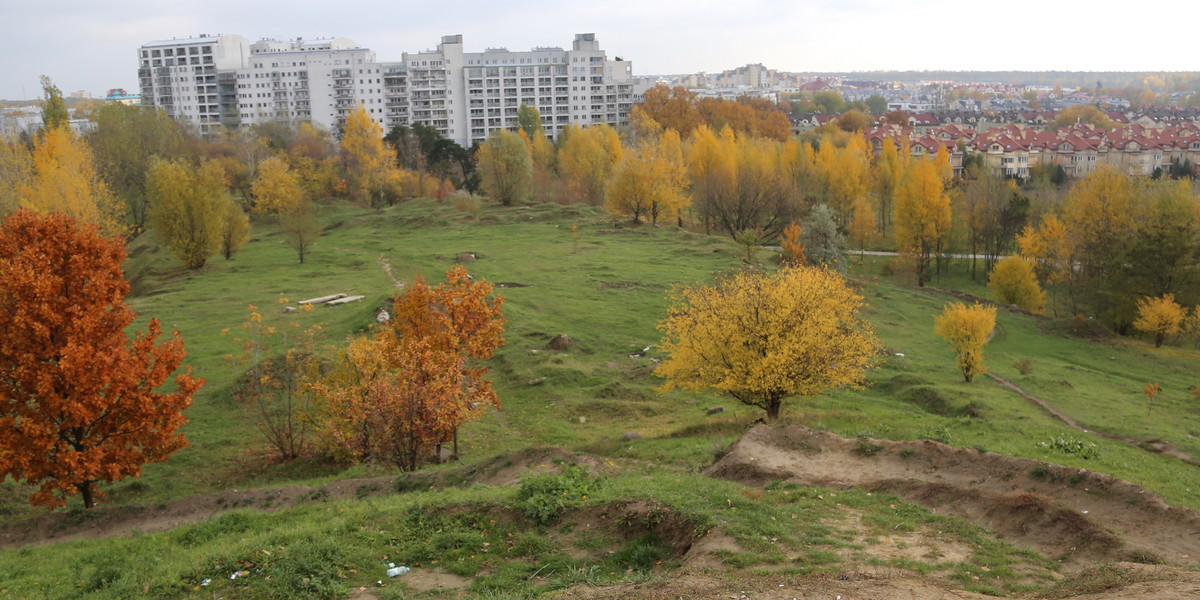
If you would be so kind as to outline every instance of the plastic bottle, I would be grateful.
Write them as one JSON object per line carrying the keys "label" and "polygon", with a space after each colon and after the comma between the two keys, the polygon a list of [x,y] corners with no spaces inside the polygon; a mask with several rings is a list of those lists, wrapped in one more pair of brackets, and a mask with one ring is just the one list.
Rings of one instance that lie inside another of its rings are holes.
{"label": "plastic bottle", "polygon": [[389,568],[386,573],[388,577],[394,577],[405,574],[410,572],[410,568],[403,566]]}

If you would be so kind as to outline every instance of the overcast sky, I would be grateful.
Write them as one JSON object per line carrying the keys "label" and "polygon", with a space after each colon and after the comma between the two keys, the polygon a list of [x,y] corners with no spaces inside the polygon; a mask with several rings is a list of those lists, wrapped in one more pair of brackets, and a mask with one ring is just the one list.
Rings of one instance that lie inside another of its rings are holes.
{"label": "overcast sky", "polygon": [[247,38],[346,37],[374,50],[379,60],[399,60],[402,52],[434,48],[442,35],[461,33],[468,53],[495,46],[524,51],[534,46],[570,46],[575,33],[593,32],[608,55],[633,61],[635,75],[722,71],[752,62],[788,71],[919,70],[1200,70],[1200,56],[1193,32],[1200,5],[1192,0],[1169,0],[1143,4],[1105,0],[1090,2],[1054,0],[1020,4],[959,0],[900,2],[892,0],[590,0],[584,3],[570,0],[460,0],[411,2],[208,0],[0,0],[0,99],[29,99],[41,96],[37,76],[47,73],[66,94],[83,89],[97,96],[116,86],[137,92],[136,49],[145,42],[201,34],[238,34]]}

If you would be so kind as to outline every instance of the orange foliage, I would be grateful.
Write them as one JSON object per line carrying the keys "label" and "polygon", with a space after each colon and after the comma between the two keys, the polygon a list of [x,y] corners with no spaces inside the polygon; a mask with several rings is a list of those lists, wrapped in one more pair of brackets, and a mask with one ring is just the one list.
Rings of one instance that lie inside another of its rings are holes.
{"label": "orange foliage", "polygon": [[806,263],[805,246],[801,240],[802,229],[794,220],[783,230],[781,244],[784,253],[783,256],[785,262],[792,266],[802,266]]}
{"label": "orange foliage", "polygon": [[183,413],[204,381],[185,373],[174,377],[176,392],[155,392],[180,365],[186,353],[178,331],[161,344],[155,342],[162,330],[155,318],[131,342],[124,332],[137,315],[124,302],[130,287],[119,266],[125,255],[121,239],[102,237],[94,225],[79,225],[65,214],[39,215],[31,211],[19,211],[0,224],[0,477],[9,476],[40,487],[30,498],[31,504],[52,507],[64,506],[67,497],[79,493],[90,509],[100,494],[96,484],[139,475],[142,463],[163,460],[188,442],[178,430],[186,420]]}
{"label": "orange foliage", "polygon": [[488,369],[472,364],[475,360],[488,358],[503,342],[502,297],[488,298],[494,286],[484,281],[473,282],[461,265],[446,273],[448,282],[433,288],[419,278],[395,301],[393,325],[377,333],[373,339],[359,338],[344,352],[342,375],[335,369],[333,378],[315,386],[328,402],[328,411],[323,424],[326,440],[336,448],[359,459],[385,460],[404,470],[414,470],[432,447],[455,437],[461,424],[479,418],[489,403],[499,409],[499,400],[489,381],[483,378]]}

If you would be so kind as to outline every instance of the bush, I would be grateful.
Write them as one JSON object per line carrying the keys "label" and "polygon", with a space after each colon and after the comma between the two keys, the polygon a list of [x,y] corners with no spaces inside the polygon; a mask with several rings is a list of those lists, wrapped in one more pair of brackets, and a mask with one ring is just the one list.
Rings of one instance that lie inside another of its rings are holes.
{"label": "bush", "polygon": [[918,429],[917,436],[918,439],[934,441],[946,444],[950,444],[953,438],[948,427],[944,425],[931,426],[933,425]]}
{"label": "bush", "polygon": [[1034,369],[1033,362],[1029,359],[1023,359],[1013,364],[1013,367],[1022,375],[1029,375],[1033,373]]}
{"label": "bush", "polygon": [[553,522],[567,509],[581,505],[586,499],[588,494],[596,489],[598,481],[576,464],[565,465],[559,474],[550,474],[536,475],[522,478],[514,506],[539,524],[547,524]]}

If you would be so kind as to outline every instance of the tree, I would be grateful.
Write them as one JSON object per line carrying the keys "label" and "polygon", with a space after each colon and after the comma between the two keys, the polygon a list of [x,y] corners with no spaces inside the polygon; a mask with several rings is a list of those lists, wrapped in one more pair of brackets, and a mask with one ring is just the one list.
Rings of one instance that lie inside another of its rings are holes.
{"label": "tree", "polygon": [[303,201],[303,193],[298,181],[291,173],[286,162],[277,157],[272,157],[263,161],[260,165],[256,176],[251,186],[251,193],[254,199],[253,209],[257,214],[284,213],[291,211]]}
{"label": "tree", "polygon": [[125,235],[126,229],[123,202],[114,195],[96,171],[93,155],[85,141],[74,134],[66,125],[47,129],[34,140],[32,155],[33,175],[21,192],[21,205],[37,212],[65,214],[80,222],[98,225],[105,235]]}
{"label": "tree", "polygon": [[615,215],[630,216],[637,223],[642,215],[647,215],[655,225],[660,216],[669,219],[679,215],[679,210],[691,202],[686,193],[686,167],[683,160],[679,135],[673,130],[666,130],[658,140],[646,139],[635,150],[626,153],[620,164],[616,168],[607,186],[605,196],[605,208]]}
{"label": "tree", "polygon": [[517,113],[518,126],[520,130],[524,132],[529,139],[532,140],[540,136],[545,136],[540,113],[536,107],[524,104],[521,104]]}
{"label": "tree", "polygon": [[645,116],[665,129],[673,129],[683,138],[689,137],[693,130],[701,124],[702,118],[696,107],[697,98],[695,93],[681,86],[670,88],[665,85],[657,85],[645,91],[643,101],[633,107],[633,119],[636,123]]}
{"label": "tree", "polygon": [[1102,130],[1111,130],[1114,126],[1113,121],[1100,109],[1091,105],[1075,105],[1063,109],[1056,114],[1055,118],[1046,125],[1047,131],[1052,131],[1078,123],[1084,123],[1091,124]]}
{"label": "tree", "polygon": [[489,358],[503,342],[504,321],[500,313],[503,297],[488,298],[494,287],[485,281],[472,281],[460,265],[447,273],[447,283],[431,289],[420,277],[395,302],[395,315],[390,326],[378,331],[373,339],[358,338],[344,354],[332,377],[316,387],[328,404],[328,416],[321,421],[325,437],[352,457],[388,460],[403,470],[414,470],[428,451],[447,440],[454,440],[457,455],[457,429],[464,423],[480,417],[488,404],[499,407],[499,399],[485,378],[486,368],[476,366],[473,361]]}
{"label": "tree", "polygon": [[391,173],[394,169],[395,155],[384,147],[382,127],[369,116],[364,106],[360,105],[347,116],[342,132],[341,145],[344,164],[352,186],[367,206],[378,208],[384,205],[384,189]]}
{"label": "tree", "polygon": [[719,136],[706,126],[701,126],[693,136],[688,154],[689,175],[693,183],[692,195],[707,226],[715,225],[733,239],[745,230],[757,231],[765,239],[775,238],[798,214],[799,196],[792,170],[784,168],[783,144],[759,138],[738,137],[728,128],[721,130]]}
{"label": "tree", "polygon": [[125,255],[122,239],[102,237],[94,225],[78,224],[67,215],[42,215],[22,210],[0,223],[0,477],[9,476],[40,487],[30,498],[32,505],[63,506],[67,497],[79,493],[88,509],[101,494],[96,484],[139,475],[143,463],[163,460],[188,443],[179,430],[186,420],[183,413],[204,381],[190,376],[190,369],[174,378],[175,392],[154,392],[178,369],[185,355],[183,341],[177,330],[169,340],[157,342],[162,326],[151,318],[146,331],[129,340],[126,331],[136,316],[124,301],[130,287],[119,266]]}
{"label": "tree", "polygon": [[930,258],[940,251],[951,224],[950,201],[938,172],[938,168],[932,161],[918,160],[897,189],[895,208],[895,238],[901,253],[914,259],[918,285],[923,286],[930,278],[929,270]]}
{"label": "tree", "polygon": [[1146,297],[1139,300],[1137,304],[1138,316],[1133,324],[1135,328],[1141,331],[1153,334],[1155,338],[1155,347],[1161,347],[1166,337],[1178,334],[1187,315],[1187,310],[1174,301],[1174,294],[1166,294],[1159,297]]}
{"label": "tree", "polygon": [[107,184],[119,198],[124,199],[130,223],[135,233],[139,233],[145,229],[148,218],[147,174],[152,160],[156,157],[168,160],[182,158],[187,154],[189,138],[185,133],[183,124],[171,118],[160,108],[133,106],[110,102],[102,105],[97,114],[95,129],[88,134],[88,141],[94,153],[98,170]]}
{"label": "tree", "polygon": [[869,109],[871,114],[880,115],[887,112],[887,99],[880,95],[874,94],[864,99]]}
{"label": "tree", "polygon": [[249,219],[238,203],[231,200],[226,205],[221,228],[220,251],[226,260],[231,260],[232,256],[240,251],[241,247],[249,240],[249,234],[250,230]]}
{"label": "tree", "polygon": [[69,114],[61,93],[58,87],[54,85],[49,76],[41,75],[40,80],[44,97],[42,109],[43,130],[48,130],[60,128],[69,128]]}
{"label": "tree", "polygon": [[844,237],[838,230],[833,211],[826,204],[817,204],[812,208],[809,218],[803,222],[805,251],[809,264],[827,266],[834,269],[840,270],[845,268],[843,257],[845,252],[844,247]]}
{"label": "tree", "polygon": [[837,120],[838,127],[844,131],[853,133],[863,131],[868,127],[872,125],[872,119],[860,111],[856,110],[850,110],[840,116]]}
{"label": "tree", "polygon": [[564,129],[565,137],[561,138],[558,153],[558,173],[567,180],[569,192],[579,197],[588,204],[601,205],[606,185],[614,168],[622,160],[623,153],[619,137],[614,129],[606,124],[577,129],[570,125]]}
{"label": "tree", "polygon": [[1010,256],[1000,260],[990,274],[987,285],[1003,303],[1016,305],[1027,311],[1037,314],[1043,314],[1045,306],[1045,294],[1038,284],[1033,265],[1029,260],[1018,256]]}
{"label": "tree", "polygon": [[784,264],[791,266],[802,266],[806,264],[806,250],[802,237],[802,228],[793,220],[783,231],[781,237],[781,245],[783,252],[782,257]]}
{"label": "tree", "polygon": [[476,162],[481,178],[481,187],[485,193],[505,206],[510,206],[514,203],[527,200],[531,191],[532,173],[532,160],[529,146],[515,133],[504,130],[494,130],[477,152]]}
{"label": "tree", "polygon": [[765,409],[768,422],[779,418],[783,400],[793,395],[812,396],[831,389],[858,383],[880,348],[870,325],[857,315],[863,300],[840,275],[821,267],[786,267],[774,275],[745,271],[721,279],[714,286],[678,287],[671,295],[671,306],[658,327],[665,335],[659,346],[669,355],[655,372],[666,380],[662,389],[680,388],[697,390],[714,389],[724,392],[743,403]]}
{"label": "tree", "polygon": [[[300,458],[308,452],[313,425],[311,382],[318,376],[319,362],[316,358],[316,337],[319,326],[304,331],[296,322],[285,322],[267,325],[257,307],[249,305],[247,321],[242,325],[243,335],[232,340],[241,346],[239,355],[227,357],[237,362],[248,363],[250,367],[233,392],[281,460]],[[312,304],[303,304],[300,310],[312,310]]]}
{"label": "tree", "polygon": [[860,265],[865,255],[865,248],[869,245],[874,243],[878,238],[878,232],[874,212],[866,196],[861,196],[854,201],[851,212],[851,218],[848,229],[850,238],[858,248],[860,252]]}
{"label": "tree", "polygon": [[320,237],[321,229],[316,217],[316,206],[310,201],[304,200],[292,209],[280,215],[280,224],[287,236],[287,242],[297,253],[299,262],[303,264],[312,247]]}
{"label": "tree", "polygon": [[199,269],[207,260],[220,246],[229,204],[233,202],[229,195],[221,167],[213,161],[206,161],[199,169],[183,161],[165,161],[157,158],[151,165],[148,177],[148,190],[150,197],[150,225],[155,231],[160,243],[168,247],[172,253],[187,269]]}
{"label": "tree", "polygon": [[20,206],[22,194],[33,178],[33,169],[32,158],[28,149],[16,136],[6,135],[0,135],[0,219],[16,211]]}
{"label": "tree", "polygon": [[956,364],[963,374],[966,382],[971,382],[974,375],[982,373],[986,370],[983,360],[983,348],[995,326],[996,307],[987,307],[977,304],[967,306],[962,303],[953,303],[945,306],[942,314],[935,317],[935,333],[947,340],[952,346],[956,354]]}

